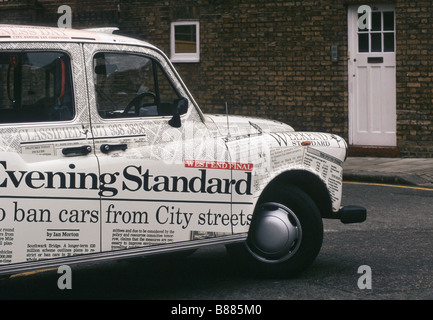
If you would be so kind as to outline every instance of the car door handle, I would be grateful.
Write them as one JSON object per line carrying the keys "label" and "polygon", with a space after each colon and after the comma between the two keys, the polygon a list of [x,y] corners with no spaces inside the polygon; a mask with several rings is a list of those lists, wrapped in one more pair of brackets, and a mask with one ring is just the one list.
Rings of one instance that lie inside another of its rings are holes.
{"label": "car door handle", "polygon": [[86,146],[74,147],[67,148],[63,148],[62,151],[63,155],[67,156],[80,155],[85,155],[89,154],[92,150],[91,146],[87,145]]}
{"label": "car door handle", "polygon": [[106,153],[110,153],[108,152],[120,150],[125,151],[127,148],[127,144],[102,144],[100,147],[101,152]]}

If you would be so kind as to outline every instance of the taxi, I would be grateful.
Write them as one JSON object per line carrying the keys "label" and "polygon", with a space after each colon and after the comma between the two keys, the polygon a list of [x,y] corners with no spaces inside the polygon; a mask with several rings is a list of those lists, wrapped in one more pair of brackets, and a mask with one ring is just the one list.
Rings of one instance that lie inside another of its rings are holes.
{"label": "taxi", "polygon": [[243,116],[204,114],[165,54],[150,43],[114,34],[112,29],[81,30],[9,25],[0,25],[0,275],[77,263],[134,257],[194,249],[211,245],[225,245],[230,254],[244,263],[241,268],[270,275],[295,275],[313,263],[321,248],[323,236],[323,219],[338,219],[345,223],[363,222],[366,218],[366,209],[355,206],[342,206],[342,165],[347,156],[347,145],[344,139],[332,133],[299,132],[282,122]]}

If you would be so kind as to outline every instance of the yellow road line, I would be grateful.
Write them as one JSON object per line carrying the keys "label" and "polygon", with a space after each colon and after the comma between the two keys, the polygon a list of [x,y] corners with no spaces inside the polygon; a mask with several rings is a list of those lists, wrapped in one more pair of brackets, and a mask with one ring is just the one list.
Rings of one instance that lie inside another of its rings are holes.
{"label": "yellow road line", "polygon": [[44,269],[31,271],[15,274],[12,275],[8,278],[13,278],[18,277],[27,276],[40,273],[50,271],[58,269],[56,268],[47,268],[49,269]]}
{"label": "yellow road line", "polygon": [[349,184],[367,185],[380,186],[398,188],[411,189],[429,191],[433,191],[433,189],[431,188],[420,187],[410,186],[397,185],[389,184],[374,183],[360,182],[345,181],[342,183]]}

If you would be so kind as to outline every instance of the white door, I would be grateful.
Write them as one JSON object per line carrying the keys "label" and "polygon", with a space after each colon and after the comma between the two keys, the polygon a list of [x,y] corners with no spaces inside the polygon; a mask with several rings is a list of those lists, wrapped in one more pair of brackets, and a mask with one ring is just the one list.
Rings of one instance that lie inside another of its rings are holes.
{"label": "white door", "polygon": [[395,34],[395,5],[383,5],[365,6],[355,5],[348,8],[348,41],[349,59],[348,63],[349,91],[349,144],[353,145],[382,146],[396,146],[396,79]]}

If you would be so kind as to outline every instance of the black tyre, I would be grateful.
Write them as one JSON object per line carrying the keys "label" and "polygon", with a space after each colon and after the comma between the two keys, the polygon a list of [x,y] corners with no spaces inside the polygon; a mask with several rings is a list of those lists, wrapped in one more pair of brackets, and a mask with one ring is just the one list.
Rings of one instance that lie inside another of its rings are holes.
{"label": "black tyre", "polygon": [[270,277],[293,276],[304,270],[312,264],[320,251],[323,239],[323,222],[318,208],[311,198],[299,188],[292,186],[285,186],[270,193],[261,199],[255,210],[246,243],[227,245],[227,250],[230,255],[241,262],[248,271]]}

